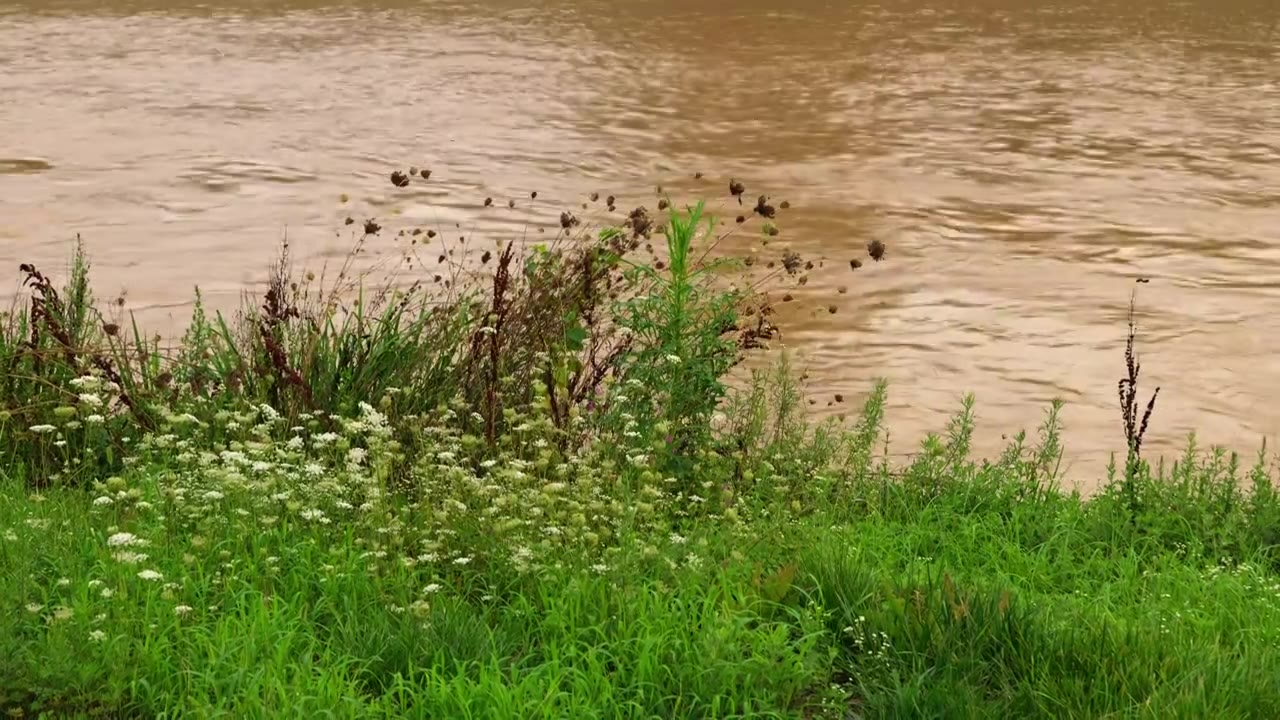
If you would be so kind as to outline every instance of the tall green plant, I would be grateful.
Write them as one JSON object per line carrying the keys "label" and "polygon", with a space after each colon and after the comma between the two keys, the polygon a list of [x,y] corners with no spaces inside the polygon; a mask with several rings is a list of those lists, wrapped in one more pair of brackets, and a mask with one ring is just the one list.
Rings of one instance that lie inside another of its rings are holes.
{"label": "tall green plant", "polygon": [[704,446],[710,435],[710,419],[727,390],[723,379],[739,357],[739,346],[726,332],[736,328],[742,291],[718,286],[716,272],[729,261],[701,262],[695,247],[708,239],[715,224],[701,202],[687,211],[671,210],[664,229],[668,257],[667,264],[632,265],[628,274],[644,288],[635,296],[619,303],[614,312],[618,322],[630,331],[635,344],[623,363],[623,374],[628,380],[626,410],[656,442],[659,453],[672,471],[687,471],[695,448]]}

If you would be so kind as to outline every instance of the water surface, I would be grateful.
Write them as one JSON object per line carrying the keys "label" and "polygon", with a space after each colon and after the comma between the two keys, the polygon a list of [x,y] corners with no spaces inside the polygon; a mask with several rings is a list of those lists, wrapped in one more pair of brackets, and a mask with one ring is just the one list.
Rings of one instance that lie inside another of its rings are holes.
{"label": "water surface", "polygon": [[[941,428],[965,391],[977,393],[983,451],[998,448],[1001,434],[1036,426],[1049,399],[1063,397],[1073,478],[1089,481],[1122,442],[1116,395],[1129,293],[1139,286],[1146,377],[1164,387],[1147,445],[1168,452],[1189,431],[1246,452],[1280,429],[1280,240],[1280,10],[1273,3],[1052,0],[947,3],[916,0],[877,3],[548,0],[536,3],[230,0],[203,3],[9,0],[0,11],[0,269],[28,260],[60,267],[77,232],[89,243],[100,291],[123,294],[144,322],[170,332],[183,322],[195,284],[217,306],[228,307],[261,277],[274,245],[286,231],[298,253],[314,261],[341,256],[350,243],[340,223],[349,214],[453,225],[483,236],[511,236],[596,192],[618,194],[620,208],[653,200],[654,184],[681,195],[711,194],[722,204],[727,176],[792,202],[780,236],[806,255],[830,258],[781,316],[788,344],[804,352],[820,411],[837,391],[853,406],[877,375],[891,379],[893,451],[908,452],[925,431]],[[432,182],[397,191],[385,178],[390,168],[410,163],[434,169]],[[850,273],[847,263],[872,238],[888,243],[890,261]],[[370,252],[396,256],[389,238]]]}

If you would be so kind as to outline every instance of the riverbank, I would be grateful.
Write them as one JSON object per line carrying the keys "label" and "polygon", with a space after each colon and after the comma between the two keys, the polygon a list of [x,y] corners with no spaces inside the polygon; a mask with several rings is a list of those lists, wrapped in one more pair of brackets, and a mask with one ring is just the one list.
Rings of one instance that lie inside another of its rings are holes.
{"label": "riverbank", "polygon": [[[420,285],[363,293],[357,276],[293,271],[284,253],[264,297],[234,318],[196,314],[180,347],[164,348],[93,300],[83,257],[64,285],[25,267],[32,300],[1,332],[3,432],[0,436],[0,597],[13,611],[0,615],[0,703],[15,716],[352,717],[1273,717],[1280,709],[1280,555],[1276,549],[1280,511],[1267,456],[1251,471],[1223,455],[1191,449],[1176,465],[1151,467],[1140,451],[1147,395],[1128,397],[1133,427],[1104,491],[1086,500],[1057,490],[1062,447],[1055,405],[1038,431],[989,461],[971,458],[972,405],[904,463],[881,456],[887,385],[871,383],[855,417],[810,424],[798,371],[784,363],[731,391],[725,375],[773,336],[771,302],[802,277],[806,260],[779,248],[738,266],[713,260],[715,235],[700,208],[662,209],[630,212],[625,226],[587,231],[565,212],[562,237],[532,248],[447,252]],[[869,246],[869,266],[886,254]]]}

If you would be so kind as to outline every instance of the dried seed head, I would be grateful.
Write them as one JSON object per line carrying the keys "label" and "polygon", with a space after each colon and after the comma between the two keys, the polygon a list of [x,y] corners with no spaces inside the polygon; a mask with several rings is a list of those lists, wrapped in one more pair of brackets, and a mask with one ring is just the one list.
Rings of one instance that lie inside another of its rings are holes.
{"label": "dried seed head", "polygon": [[883,259],[886,249],[886,245],[881,241],[877,239],[868,243],[867,248],[869,256],[877,262]]}

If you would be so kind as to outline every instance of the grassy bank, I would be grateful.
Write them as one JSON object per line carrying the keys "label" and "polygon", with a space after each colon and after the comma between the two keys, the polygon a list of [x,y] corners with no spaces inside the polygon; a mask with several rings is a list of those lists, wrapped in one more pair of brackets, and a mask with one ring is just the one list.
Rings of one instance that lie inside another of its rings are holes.
{"label": "grassy bank", "polygon": [[[1274,717],[1280,714],[1280,512],[1266,455],[1251,469],[1210,450],[1152,467],[1140,454],[1144,414],[1136,362],[1128,362],[1121,456],[1102,493],[1087,499],[1059,492],[1056,407],[1039,430],[989,461],[970,458],[971,401],[905,465],[882,455],[885,385],[869,383],[861,414],[846,421],[808,422],[798,374],[784,362],[731,390],[724,377],[773,334],[770,305],[785,283],[802,281],[806,261],[785,250],[737,264],[715,261],[717,231],[699,207],[661,212],[633,211],[623,224],[588,233],[566,212],[560,237],[541,246],[499,248],[464,262],[444,247],[421,283],[366,294],[347,268],[319,277],[294,272],[283,254],[264,297],[230,318],[197,311],[183,341],[168,349],[93,302],[83,257],[60,286],[28,266],[29,299],[0,332],[0,600],[0,704],[14,716],[555,718]],[[755,213],[771,224],[776,213],[762,197]]]}

